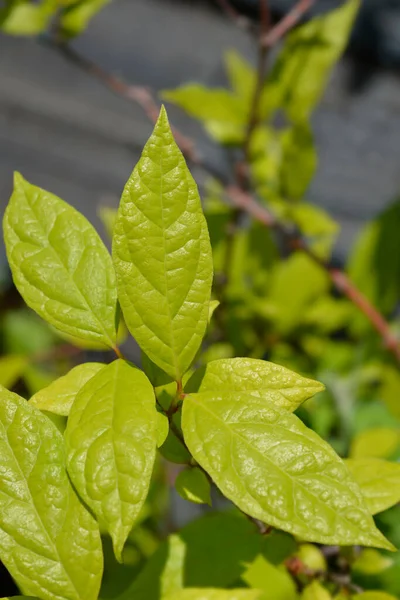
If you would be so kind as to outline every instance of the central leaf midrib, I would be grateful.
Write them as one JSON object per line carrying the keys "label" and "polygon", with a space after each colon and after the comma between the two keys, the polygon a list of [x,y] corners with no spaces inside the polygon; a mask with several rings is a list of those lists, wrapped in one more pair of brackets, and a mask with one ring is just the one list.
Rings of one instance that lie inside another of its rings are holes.
{"label": "central leaf midrib", "polygon": [[[249,447],[252,451],[257,453],[263,460],[267,460],[272,466],[280,471],[284,476],[289,478],[292,482],[294,488],[294,484],[298,485],[313,497],[317,502],[330,510],[334,515],[336,520],[339,517],[338,513],[331,507],[320,501],[300,480],[295,478],[278,466],[268,457],[264,455],[239,433],[229,428],[227,424],[220,417],[201,402],[197,402],[189,395],[185,400],[191,399],[194,404],[210,414],[211,415],[227,429],[230,434],[237,437]],[[354,527],[354,524],[343,515],[342,517]],[[362,531],[361,535],[366,535]]]}

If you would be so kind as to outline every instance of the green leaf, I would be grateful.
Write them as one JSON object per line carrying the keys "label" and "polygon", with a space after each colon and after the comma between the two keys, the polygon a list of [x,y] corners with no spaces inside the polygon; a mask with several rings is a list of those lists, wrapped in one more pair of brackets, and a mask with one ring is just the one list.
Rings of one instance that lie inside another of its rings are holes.
{"label": "green leaf", "polygon": [[30,596],[15,596],[11,597],[3,598],[0,600],[38,600],[40,599]]}
{"label": "green leaf", "polygon": [[277,567],[266,560],[263,556],[259,555],[252,564],[249,565],[242,577],[249,587],[258,589],[263,591],[262,600],[296,600],[298,596],[294,582],[284,567]]}
{"label": "green leaf", "polygon": [[87,382],[106,365],[99,363],[84,363],[73,368],[64,376],[53,381],[50,385],[34,394],[29,402],[38,409],[64,416],[68,416],[72,405],[78,393]]}
{"label": "green leaf", "polygon": [[386,314],[390,314],[397,306],[400,295],[400,239],[398,235],[400,224],[400,200],[399,198],[373,221],[367,224],[358,238],[349,260],[348,268],[350,277],[361,291],[379,308]]}
{"label": "green leaf", "polygon": [[56,336],[46,322],[40,319],[33,311],[24,308],[16,310],[8,310],[3,317],[2,325],[4,338],[4,346],[9,354],[31,355],[47,351],[54,347],[56,341]]}
{"label": "green leaf", "polygon": [[274,108],[283,108],[291,120],[295,122],[303,122],[307,120],[315,107],[319,102],[327,84],[332,68],[345,50],[352,27],[360,5],[360,0],[347,0],[340,8],[313,19],[304,25],[297,28],[286,37],[285,43],[267,86],[270,95],[274,100]]}
{"label": "green leaf", "polygon": [[200,345],[207,326],[212,275],[212,254],[206,224],[197,189],[171,133],[166,112],[163,108],[153,133],[145,147],[140,160],[129,179],[122,196],[113,241],[113,254],[121,306],[128,328],[142,349],[152,361],[173,378],[179,380],[190,365]]}
{"label": "green leaf", "polygon": [[306,238],[310,246],[318,256],[324,259],[330,258],[333,246],[339,232],[339,226],[326,211],[319,207],[305,202],[290,205],[289,213],[290,219],[294,221]]}
{"label": "green leaf", "polygon": [[209,308],[208,323],[210,323],[213,315],[215,311],[218,307],[220,304],[221,303],[217,300],[211,300],[209,304]]}
{"label": "green leaf", "polygon": [[249,63],[234,49],[230,49],[225,54],[225,63],[227,72],[231,87],[236,94],[246,102],[249,103],[254,91],[256,83],[256,69]]}
{"label": "green leaf", "polygon": [[103,206],[98,209],[98,215],[103,225],[107,235],[111,241],[113,236],[115,224],[118,212],[117,209]]}
{"label": "green leaf", "polygon": [[297,552],[297,556],[306,567],[315,571],[327,571],[327,565],[326,560],[324,555],[318,547],[312,544],[301,544]]}
{"label": "green leaf", "polygon": [[240,394],[245,393],[268,400],[275,405],[291,411],[296,410],[300,404],[317,393],[324,390],[324,385],[316,381],[305,378],[284,367],[267,361],[245,358],[213,360],[195,372],[185,387],[186,392],[226,392]]}
{"label": "green leaf", "polygon": [[224,590],[220,589],[202,588],[197,589],[195,588],[189,588],[173,594],[173,595],[165,597],[165,600],[261,600],[262,596],[260,591],[256,590],[236,589]]}
{"label": "green leaf", "polygon": [[365,499],[368,509],[373,515],[383,511],[400,502],[400,464],[372,458],[362,458],[358,459],[350,459],[346,461],[347,466],[358,484]]}
{"label": "green leaf", "polygon": [[15,284],[27,304],[52,325],[61,331],[72,336],[102,343],[113,348],[116,341],[116,312],[117,302],[114,273],[110,256],[99,236],[83,215],[54,195],[28,183],[16,173],[14,191],[4,215],[4,236],[8,259]]}
{"label": "green leaf", "polygon": [[312,133],[308,122],[298,122],[282,134],[282,144],[283,152],[281,170],[281,192],[284,197],[294,200],[302,199],[308,188],[315,173],[317,165],[317,156]]}
{"label": "green leaf", "polygon": [[275,323],[279,330],[286,334],[301,323],[306,312],[314,301],[329,290],[330,284],[327,273],[318,265],[313,262],[307,255],[300,253],[295,253],[286,260],[279,262],[273,270],[269,300],[274,308]]}
{"label": "green leaf", "polygon": [[65,435],[68,471],[73,483],[81,497],[92,510],[102,525],[106,527],[112,537],[116,558],[120,560],[125,541],[139,514],[147,495],[155,457],[157,437],[157,414],[153,389],[143,372],[131,366],[123,360],[117,360],[99,371],[79,392],[71,408]]}
{"label": "green leaf", "polygon": [[157,447],[161,447],[164,443],[168,435],[169,431],[169,424],[168,417],[164,414],[160,412],[157,412]]}
{"label": "green leaf", "polygon": [[312,583],[305,587],[302,593],[301,598],[303,600],[331,600],[332,598],[331,594],[317,581],[313,581]]}
{"label": "green leaf", "polygon": [[195,459],[210,475],[223,494],[247,514],[264,522],[300,537],[305,540],[328,544],[377,546],[389,549],[394,548],[375,527],[373,520],[366,507],[361,493],[344,464],[331,447],[316,434],[305,426],[297,417],[263,398],[226,391],[218,393],[212,392],[187,395],[183,403],[182,427],[186,444]]}
{"label": "green leaf", "polygon": [[244,125],[246,122],[246,111],[239,98],[227,90],[222,88],[218,89],[210,89],[198,84],[187,84],[174,90],[164,90],[161,94],[162,98],[180,107],[191,116],[199,120],[207,122],[215,122],[228,123],[236,125]]}
{"label": "green leaf", "polygon": [[23,374],[28,364],[28,358],[24,356],[18,355],[7,355],[0,358],[0,385],[6,388],[12,388],[15,384],[20,378]]}
{"label": "green leaf", "polygon": [[368,429],[360,432],[353,438],[350,450],[350,457],[355,459],[364,458],[389,458],[395,454],[400,444],[400,432],[398,429],[382,427],[378,428]]}
{"label": "green leaf", "polygon": [[175,484],[176,489],[182,498],[191,502],[199,504],[207,504],[211,506],[210,487],[210,483],[207,477],[203,471],[197,467],[183,470],[178,475]]}
{"label": "green leaf", "polygon": [[353,597],[354,599],[359,600],[398,600],[394,596],[378,590],[379,591],[368,591],[360,593]]}
{"label": "green leaf", "polygon": [[76,36],[83,32],[88,27],[90,20],[105,6],[112,0],[81,0],[66,8],[61,15],[59,21],[61,28],[63,34],[69,36]]}
{"label": "green leaf", "polygon": [[2,458],[2,466],[0,470],[0,558],[17,583],[22,593],[36,595],[43,600],[63,599],[68,600],[97,600],[103,569],[100,534],[97,523],[79,501],[70,483],[65,467],[64,446],[62,436],[50,420],[21,398],[3,388],[0,392],[0,454]]}
{"label": "green leaf", "polygon": [[177,535],[171,535],[147,563],[139,575],[128,588],[116,600],[160,600],[171,594],[177,593],[184,585],[183,577],[184,573],[184,564],[186,553],[186,543]]}
{"label": "green leaf", "polygon": [[391,414],[400,420],[400,405],[399,401],[400,395],[400,374],[398,368],[390,365],[385,365],[382,376],[382,383],[380,389],[380,398],[385,403]]}
{"label": "green leaf", "polygon": [[367,575],[376,575],[389,568],[393,565],[393,560],[390,558],[371,548],[363,549],[352,566],[352,569]]}
{"label": "green leaf", "polygon": [[55,3],[43,2],[40,4],[33,4],[30,2],[15,2],[10,6],[0,10],[0,29],[7,34],[12,35],[31,36],[36,35],[42,32],[46,29],[52,13],[57,8],[50,5]]}

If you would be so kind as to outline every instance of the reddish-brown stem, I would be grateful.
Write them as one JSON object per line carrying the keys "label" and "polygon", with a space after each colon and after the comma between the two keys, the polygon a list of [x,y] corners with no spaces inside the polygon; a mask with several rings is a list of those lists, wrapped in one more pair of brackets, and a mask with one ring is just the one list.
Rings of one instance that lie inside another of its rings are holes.
{"label": "reddish-brown stem", "polygon": [[308,10],[315,4],[317,0],[299,0],[299,2],[292,8],[282,20],[263,36],[261,42],[264,47],[269,48],[273,47],[276,44],[283,38],[285,34],[297,24]]}
{"label": "reddish-brown stem", "polygon": [[[232,206],[245,212],[267,227],[276,229],[282,233],[288,242],[291,250],[305,252],[316,262],[327,271],[336,289],[349,299],[364,314],[383,341],[384,345],[400,365],[400,342],[392,332],[387,321],[362,293],[357,288],[342,271],[333,268],[319,259],[306,244],[302,237],[295,232],[288,231],[285,225],[279,221],[245,189],[243,183],[239,185],[226,185],[221,181]],[[141,106],[150,121],[154,122],[158,115],[158,106],[149,90],[135,85],[129,85],[65,45],[61,45],[52,38],[46,41],[53,48],[60,52],[67,59],[89,74],[97,78],[117,94],[137,103]],[[290,28],[294,26],[316,0],[302,0],[284,19],[267,34],[270,38],[263,37],[263,43],[269,47],[278,41]],[[174,134],[181,149],[188,159],[197,164],[205,171],[216,177],[215,171],[204,164],[196,152],[194,142],[174,129]],[[241,164],[240,172],[246,177],[246,165]]]}
{"label": "reddish-brown stem", "polygon": [[254,29],[252,22],[237,11],[230,2],[230,0],[215,0],[216,3],[227,16],[234,21],[237,26],[243,29],[250,31]]}
{"label": "reddish-brown stem", "polygon": [[[68,60],[73,63],[81,69],[99,80],[117,95],[125,98],[136,103],[142,108],[149,120],[153,123],[157,121],[159,114],[160,107],[154,99],[150,90],[143,86],[134,85],[128,84],[118,77],[104,69],[89,59],[83,56],[67,44],[59,42],[52,38],[49,38],[44,41],[64,56]],[[193,142],[172,126],[172,128],[175,138],[182,151],[188,159],[195,163],[199,161]]]}
{"label": "reddish-brown stem", "polygon": [[118,346],[116,346],[112,348],[118,358],[120,359],[124,359],[125,358]]}

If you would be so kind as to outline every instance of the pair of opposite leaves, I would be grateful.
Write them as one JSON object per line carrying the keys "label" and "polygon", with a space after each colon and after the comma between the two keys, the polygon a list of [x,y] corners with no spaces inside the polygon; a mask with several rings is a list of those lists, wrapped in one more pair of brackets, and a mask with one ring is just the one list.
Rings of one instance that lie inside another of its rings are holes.
{"label": "pair of opposite leaves", "polygon": [[[288,411],[322,387],[267,362],[238,360],[211,362],[194,392],[184,399],[182,425],[185,440],[196,461],[210,474],[223,493],[248,514],[307,539],[325,543],[358,544],[392,547],[375,528],[358,488],[335,452]],[[207,229],[196,187],[172,136],[164,111],[124,191],[114,232],[113,255],[120,303],[129,329],[147,355],[173,379],[179,380],[191,364],[206,329],[212,276],[212,258]],[[5,214],[4,227],[7,252],[15,283],[29,306],[66,335],[116,347],[117,296],[112,259],[86,218],[57,198],[16,177],[16,189]],[[148,490],[157,439],[157,418],[153,389],[143,373],[120,360],[101,370],[82,388],[72,406],[66,437],[70,475],[80,494],[111,534],[118,557]],[[31,421],[34,429],[35,412],[26,413],[16,398],[3,393],[1,399],[5,422],[14,407],[24,423]],[[16,439],[9,436],[10,426],[4,433],[11,463],[26,431],[22,426]],[[12,564],[12,541],[9,536],[1,547],[2,554],[9,554],[12,574],[21,567]],[[11,537],[18,539],[18,510],[9,515],[15,526]],[[37,502],[28,480],[24,488],[37,510]],[[52,497],[39,495],[47,510]],[[128,394],[134,387],[142,391],[133,398]],[[3,518],[2,530],[9,526]],[[100,389],[104,402],[98,401]]]}

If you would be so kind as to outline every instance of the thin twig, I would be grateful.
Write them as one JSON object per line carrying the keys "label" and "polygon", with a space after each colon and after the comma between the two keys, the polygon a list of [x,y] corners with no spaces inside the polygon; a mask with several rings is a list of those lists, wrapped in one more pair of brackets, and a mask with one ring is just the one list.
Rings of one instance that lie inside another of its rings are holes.
{"label": "thin twig", "polygon": [[299,2],[288,12],[286,16],[265,35],[263,37],[261,42],[264,47],[271,48],[281,40],[288,31],[298,24],[298,23],[308,10],[315,4],[317,0],[299,0]]}
{"label": "thin twig", "polygon": [[[295,231],[288,230],[285,224],[277,220],[275,216],[257,202],[250,193],[238,186],[228,185],[222,181],[232,206],[242,210],[267,227],[276,229],[281,232],[289,243],[291,250],[305,252],[316,262],[327,271],[336,289],[347,298],[364,314],[383,341],[384,345],[400,365],[400,342],[391,330],[389,324],[379,312],[349,279],[345,273],[320,260],[305,243],[301,236]],[[119,79],[69,47],[50,40],[45,40],[51,47],[59,52],[67,59],[89,74],[95,77],[117,94],[139,104],[151,122],[154,122],[158,115],[158,107],[149,91],[139,86],[126,84]],[[217,177],[215,169],[206,165],[197,154],[193,141],[174,129],[174,135],[183,152],[189,160],[200,166],[203,170]],[[293,18],[291,23],[285,25],[284,33],[293,25]],[[282,26],[279,31],[282,32]]]}
{"label": "thin twig", "polygon": [[391,330],[389,324],[372,303],[365,297],[344,272],[323,261],[316,255],[312,251],[298,233],[291,233],[284,224],[275,218],[266,208],[262,206],[248,193],[235,186],[225,188],[232,204],[249,214],[257,221],[269,228],[279,231],[288,241],[292,250],[305,252],[312,260],[325,269],[336,289],[356,306],[364,314],[381,338],[386,349],[393,354],[400,365],[400,342]]}
{"label": "thin twig", "polygon": [[[135,103],[141,107],[150,121],[154,124],[158,119],[160,107],[154,99],[150,90],[143,86],[127,84],[122,79],[100,67],[98,64],[83,56],[66,43],[60,42],[51,37],[46,37],[41,39],[53,49],[60,53],[64,58],[100,81],[117,95]],[[198,163],[199,159],[195,150],[194,144],[192,140],[188,138],[172,126],[173,135],[185,156],[194,163]]]}
{"label": "thin twig", "polygon": [[216,3],[220,8],[239,28],[252,32],[255,29],[251,20],[239,13],[233,6],[229,0],[215,0]]}

